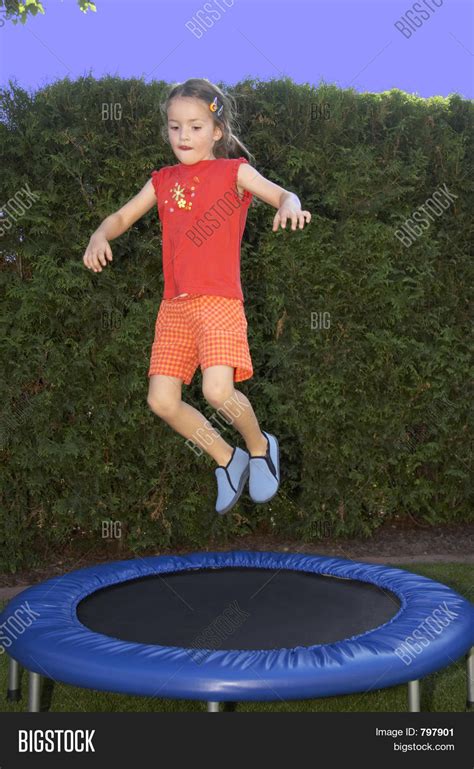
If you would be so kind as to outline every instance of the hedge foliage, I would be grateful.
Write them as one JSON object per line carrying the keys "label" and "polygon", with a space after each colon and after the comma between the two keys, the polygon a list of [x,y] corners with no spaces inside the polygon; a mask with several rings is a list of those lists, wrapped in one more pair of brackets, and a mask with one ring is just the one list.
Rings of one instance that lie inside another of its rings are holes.
{"label": "hedge foliage", "polygon": [[[101,273],[88,272],[81,261],[91,234],[105,218],[138,192],[153,170],[178,161],[160,138],[160,105],[167,83],[88,77],[57,82],[30,94],[11,81],[0,97],[0,132],[4,171],[1,183],[3,369],[1,419],[2,481],[0,523],[0,570],[12,570],[49,560],[53,554],[80,541],[106,547],[105,522],[120,522],[120,545],[137,552],[176,546],[198,549],[251,531],[317,542],[323,536],[369,535],[386,520],[408,517],[426,525],[472,520],[470,467],[472,398],[472,264],[473,104],[457,95],[424,99],[395,90],[373,95],[326,85],[299,85],[288,79],[263,82],[248,79],[230,88],[240,106],[239,134],[255,156],[258,172],[296,194],[313,219],[303,230],[271,232],[275,210],[256,198],[250,207],[242,250],[242,280],[255,375],[237,387],[250,398],[262,427],[279,436],[283,482],[279,493],[268,505],[253,505],[247,495],[224,519],[215,514],[214,460],[191,452],[182,437],[151,412],[147,404],[147,372],[156,315],[163,289],[160,226],[155,208],[111,244],[115,261]],[[448,189],[451,203],[408,244],[399,231],[419,210],[437,189]],[[214,421],[214,410],[203,400],[199,370],[183,397]],[[219,429],[226,441],[245,447],[240,435],[220,418]]]}

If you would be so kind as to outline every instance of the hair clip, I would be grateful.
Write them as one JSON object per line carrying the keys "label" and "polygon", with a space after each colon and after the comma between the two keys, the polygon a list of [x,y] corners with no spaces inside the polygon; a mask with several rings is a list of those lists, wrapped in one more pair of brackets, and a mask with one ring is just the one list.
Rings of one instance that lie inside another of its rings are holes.
{"label": "hair clip", "polygon": [[210,110],[214,112],[218,111],[217,112],[217,113],[218,118],[221,114],[223,109],[224,104],[223,106],[222,102],[218,108],[218,102],[217,95],[209,105]]}

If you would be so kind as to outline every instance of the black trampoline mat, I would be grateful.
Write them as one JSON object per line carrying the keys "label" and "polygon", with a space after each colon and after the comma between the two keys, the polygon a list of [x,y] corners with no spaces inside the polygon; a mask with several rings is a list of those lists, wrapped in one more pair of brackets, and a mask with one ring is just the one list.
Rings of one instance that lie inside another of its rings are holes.
{"label": "black trampoline mat", "polygon": [[337,642],[375,628],[391,619],[399,610],[401,603],[394,593],[371,584],[301,571],[269,569],[224,567],[220,569],[204,569],[149,576],[120,583],[100,590],[81,600],[77,608],[77,617],[82,624],[91,630],[124,641],[190,648],[264,650]]}

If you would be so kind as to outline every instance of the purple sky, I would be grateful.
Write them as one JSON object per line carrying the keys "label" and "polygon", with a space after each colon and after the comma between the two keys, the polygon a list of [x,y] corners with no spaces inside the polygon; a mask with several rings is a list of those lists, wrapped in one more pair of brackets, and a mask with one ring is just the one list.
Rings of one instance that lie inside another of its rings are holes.
{"label": "purple sky", "polygon": [[[30,18],[25,25],[6,22],[0,28],[0,76],[2,87],[12,78],[29,91],[67,76],[73,80],[89,72],[96,78],[109,74],[126,78],[143,76],[145,80],[182,81],[190,77],[204,77],[231,85],[247,76],[264,80],[289,76],[297,83],[317,84],[322,81],[358,91],[381,92],[395,87],[425,97],[458,93],[465,98],[473,98],[473,39],[474,3],[470,0],[422,0],[418,2],[383,0],[360,1],[326,0],[279,2],[272,0],[154,0],[96,0],[97,12],[82,13],[75,0],[42,0],[46,14]],[[393,25],[408,12],[412,29],[404,23],[404,35]],[[196,24],[198,15],[211,17],[209,29]],[[413,5],[423,10],[425,18],[417,28],[422,11],[413,11]],[[205,5],[213,10],[213,14],[202,10]]]}

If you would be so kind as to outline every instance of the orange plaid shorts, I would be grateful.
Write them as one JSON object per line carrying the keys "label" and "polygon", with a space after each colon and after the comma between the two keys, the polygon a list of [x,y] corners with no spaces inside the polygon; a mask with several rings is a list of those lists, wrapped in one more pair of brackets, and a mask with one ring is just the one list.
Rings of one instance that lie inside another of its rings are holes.
{"label": "orange plaid shorts", "polygon": [[205,368],[215,365],[228,365],[234,367],[234,381],[241,381],[252,377],[253,369],[247,337],[247,323],[243,303],[240,299],[209,295],[188,295],[179,298],[163,299],[159,308],[155,326],[155,334],[152,346],[148,377],[158,374],[180,377],[188,386],[199,364],[202,372]]}

